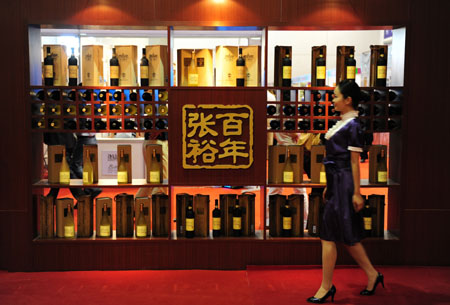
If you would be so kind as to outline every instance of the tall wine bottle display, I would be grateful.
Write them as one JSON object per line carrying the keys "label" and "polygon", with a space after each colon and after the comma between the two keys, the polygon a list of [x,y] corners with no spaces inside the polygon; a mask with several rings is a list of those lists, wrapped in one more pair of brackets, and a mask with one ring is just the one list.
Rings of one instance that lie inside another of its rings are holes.
{"label": "tall wine bottle display", "polygon": [[291,236],[292,232],[292,213],[291,209],[289,205],[289,201],[286,201],[286,203],[282,210],[282,235],[283,237],[287,237]]}
{"label": "tall wine bottle display", "polygon": [[285,87],[289,87],[291,86],[292,68],[292,62],[290,56],[290,52],[288,48],[286,48],[285,55],[285,56],[282,60],[282,86]]}
{"label": "tall wine bottle display", "polygon": [[102,211],[102,215],[100,223],[100,231],[99,236],[102,237],[110,237],[111,235],[111,224],[108,216],[107,205],[108,204],[104,203]]}
{"label": "tall wine bottle display", "polygon": [[347,57],[345,62],[346,68],[346,79],[351,80],[355,80],[356,70],[356,61],[354,58],[354,50],[352,49],[351,48],[350,53],[348,59]]}
{"label": "tall wine bottle display", "polygon": [[78,80],[78,62],[74,54],[74,48],[71,48],[72,53],[70,58],[68,59],[69,79],[69,86],[77,86]]}
{"label": "tall wine bottle display", "polygon": [[114,47],[112,50],[112,57],[110,60],[110,85],[113,86],[119,86],[119,77],[120,73],[119,69],[119,62],[116,56],[116,50]]}
{"label": "tall wine bottle display", "polygon": [[371,236],[372,226],[372,212],[368,201],[366,201],[365,206],[362,211],[363,218],[364,222],[364,230],[366,238]]}
{"label": "tall wine bottle display", "polygon": [[198,74],[195,56],[195,51],[192,51],[191,57],[191,61],[188,67],[188,86],[198,86]]}
{"label": "tall wine bottle display", "polygon": [[54,62],[52,57],[51,48],[47,46],[47,52],[46,56],[44,60],[44,82],[45,86],[53,86],[54,82]]}
{"label": "tall wine bottle display", "polygon": [[290,151],[291,150],[287,149],[285,164],[283,171],[283,183],[293,183],[294,179],[294,174],[293,169],[290,158]]}
{"label": "tall wine bottle display", "polygon": [[64,237],[67,238],[73,238],[75,237],[75,233],[74,218],[72,208],[70,203],[68,203],[67,208],[67,215],[64,219]]}
{"label": "tall wine bottle display", "polygon": [[124,154],[123,150],[120,150],[119,157],[120,157],[119,162],[117,174],[118,183],[120,184],[124,184],[128,183],[128,174],[124,158]]}
{"label": "tall wine bottle display", "polygon": [[240,206],[239,205],[239,199],[236,199],[235,204],[233,211],[233,218],[232,222],[233,226],[233,236],[237,237],[241,236],[242,232],[242,211]]}
{"label": "tall wine bottle display", "polygon": [[146,48],[143,48],[142,51],[142,57],[140,63],[140,74],[141,86],[149,86],[149,64],[148,60],[146,56]]}
{"label": "tall wine bottle display", "polygon": [[237,60],[236,61],[236,86],[244,86],[245,84],[245,77],[246,79],[245,70],[245,60],[242,56],[242,48],[239,48],[239,56]]}
{"label": "tall wine bottle display", "polygon": [[218,201],[219,200],[215,199],[215,207],[212,213],[213,229],[213,237],[218,237],[220,236],[221,224],[221,212],[219,208],[218,207]]}
{"label": "tall wine bottle display", "polygon": [[382,47],[380,50],[379,57],[377,60],[376,79],[376,86],[386,87],[386,84],[387,64],[387,60],[384,53],[384,49]]}
{"label": "tall wine bottle display", "polygon": [[195,227],[194,220],[195,222],[195,214],[193,210],[193,208],[191,204],[190,203],[187,207],[186,216],[186,235],[185,233],[186,238],[193,238],[195,233],[194,231]]}
{"label": "tall wine bottle display", "polygon": [[93,184],[94,176],[93,167],[90,158],[90,154],[88,148],[86,151],[86,157],[85,161],[83,165],[83,184]]}
{"label": "tall wine bottle display", "polygon": [[149,172],[150,182],[151,183],[160,183],[160,164],[157,160],[156,155],[156,151],[157,150],[153,149],[152,154],[151,164]]}
{"label": "tall wine bottle display", "polygon": [[380,157],[377,163],[378,164],[377,173],[377,182],[382,183],[387,183],[387,164],[385,151],[383,148],[380,153]]}
{"label": "tall wine bottle display", "polygon": [[144,207],[143,203],[141,203],[139,208],[140,210],[140,212],[138,218],[136,222],[136,237],[141,238],[142,238],[147,236],[147,224],[145,220],[143,207]]}
{"label": "tall wine bottle display", "polygon": [[66,157],[66,150],[64,147],[63,152],[61,164],[59,175],[59,183],[65,185],[69,185],[70,183],[70,171],[68,163]]}
{"label": "tall wine bottle display", "polygon": [[326,68],[326,61],[323,54],[323,50],[321,48],[320,50],[319,56],[316,60],[316,86],[325,86]]}

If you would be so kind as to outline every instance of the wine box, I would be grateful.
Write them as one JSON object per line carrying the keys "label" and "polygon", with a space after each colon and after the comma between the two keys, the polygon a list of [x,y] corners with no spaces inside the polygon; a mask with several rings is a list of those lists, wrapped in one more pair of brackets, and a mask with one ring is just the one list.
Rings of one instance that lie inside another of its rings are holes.
{"label": "wine box", "polygon": [[189,204],[193,204],[193,196],[189,194],[183,193],[181,193],[176,195],[176,229],[177,237],[185,237],[186,219],[186,211],[187,207]]}
{"label": "wine box", "polygon": [[93,169],[93,183],[98,183],[98,148],[97,144],[90,144],[88,145],[83,145],[83,164],[85,163],[86,159],[86,151],[89,150],[90,159]]}
{"label": "wine box", "polygon": [[369,183],[379,183],[377,177],[377,170],[378,168],[381,155],[381,150],[385,151],[386,160],[387,158],[387,146],[385,145],[371,145],[369,149]]}
{"label": "wine box", "polygon": [[131,151],[132,149],[131,145],[118,145],[117,148],[117,167],[119,167],[120,159],[120,151],[123,150],[124,155],[124,159],[125,165],[127,169],[128,183],[131,183],[132,181],[132,155]]}
{"label": "wine box", "polygon": [[246,75],[245,82],[245,86],[250,87],[260,86],[261,82],[261,46],[242,46],[242,55],[245,60],[245,69]]}
{"label": "wine box", "polygon": [[[313,45],[311,55],[312,53],[311,72],[311,86],[315,86],[317,79],[317,74],[316,59],[318,59],[320,54],[320,50],[322,50],[323,54],[323,58],[326,59],[326,46],[324,45],[322,46],[314,46]],[[326,69],[325,71],[325,80],[326,78]]]}
{"label": "wine box", "polygon": [[323,163],[323,159],[325,156],[325,146],[323,145],[312,145],[311,148],[311,182],[314,183],[320,183],[320,173]]}
{"label": "wine box", "polygon": [[194,229],[195,233],[195,237],[209,237],[209,220],[210,216],[209,209],[209,204],[210,202],[209,195],[195,194],[193,202],[193,207],[195,214]]}
{"label": "wine box", "polygon": [[51,184],[59,184],[59,175],[60,169],[62,162],[64,145],[49,145],[48,148],[48,182]]}
{"label": "wine box", "polygon": [[81,65],[82,71],[82,82],[83,86],[100,86],[104,85],[103,64],[103,45],[86,45],[82,47]]}
{"label": "wine box", "polygon": [[238,56],[238,46],[217,46],[215,52],[215,58],[216,80],[215,82],[216,86],[236,86],[236,63]]}
{"label": "wine box", "polygon": [[371,52],[370,63],[370,86],[372,87],[376,87],[377,66],[377,61],[379,57],[380,53],[380,50],[383,49],[384,51],[385,56],[386,60],[386,67],[388,64],[388,46],[386,45],[371,45],[370,48]]}
{"label": "wine box", "polygon": [[282,225],[281,208],[285,206],[286,200],[286,196],[278,194],[274,194],[276,195],[270,195],[269,198],[269,235],[272,237],[280,237],[281,235]]}
{"label": "wine box", "polygon": [[292,213],[292,231],[291,236],[294,237],[303,237],[304,233],[304,196],[300,194],[290,194],[287,199]]}
{"label": "wine box", "polygon": [[133,195],[122,193],[116,195],[114,199],[116,203],[116,237],[133,237],[133,231],[134,225],[133,220],[134,200]]}
{"label": "wine box", "polygon": [[320,236],[320,229],[322,220],[323,208],[323,203],[322,194],[318,193],[311,193],[309,196],[309,208],[307,224],[307,228],[309,236]]}
{"label": "wine box", "polygon": [[[195,50],[195,54],[196,64],[198,76],[198,86],[213,86],[214,84],[213,52],[213,50],[209,49],[201,49],[199,50]],[[193,49],[177,49],[177,65],[178,69],[177,76],[179,86],[188,86],[188,68],[191,62],[191,58]]]}
{"label": "wine box", "polygon": [[143,205],[143,211],[145,222],[147,225],[147,236],[150,236],[151,224],[151,214],[150,216],[151,205],[150,198],[148,197],[136,197],[135,200],[135,208],[134,206],[135,214],[135,227],[137,224],[137,222],[140,216],[140,208],[141,202]]}
{"label": "wine box", "polygon": [[250,192],[246,192],[238,196],[239,200],[239,204],[242,210],[242,236],[247,237],[256,235],[255,234],[255,194]]}
{"label": "wine box", "polygon": [[282,61],[286,54],[286,50],[288,49],[289,51],[290,57],[292,61],[292,47],[290,46],[275,46],[275,50],[274,69],[274,86],[276,87],[280,87],[282,86],[282,82],[283,70]]}
{"label": "wine box", "polygon": [[236,199],[236,195],[232,194],[222,194],[218,197],[220,198],[221,222],[222,226],[221,227],[221,236],[226,236],[224,237],[232,236],[233,234],[233,210],[235,205]]}
{"label": "wine box", "polygon": [[385,200],[385,196],[383,195],[369,195],[368,197],[369,205],[372,210],[372,232],[371,236],[374,237],[384,237],[384,218]]}
{"label": "wine box", "polygon": [[119,69],[120,73],[119,80],[119,86],[137,86],[137,68],[138,70],[137,61],[138,61],[137,56],[137,46],[133,45],[121,45],[119,46],[115,46],[116,51],[116,55],[119,62]]}
{"label": "wine box", "polygon": [[90,195],[85,195],[78,197],[77,204],[77,237],[91,237],[93,234],[93,201]]}
{"label": "wine box", "polygon": [[337,46],[336,67],[336,84],[337,84],[346,79],[347,79],[346,60],[349,56],[352,50],[354,53],[354,46]]}
{"label": "wine box", "polygon": [[152,195],[152,235],[156,237],[168,237],[170,228],[169,198],[166,194],[160,193]]}
{"label": "wine box", "polygon": [[168,53],[168,47],[164,45],[154,45],[150,46],[146,46],[146,56],[149,62],[149,86],[169,86],[169,68],[167,59]]}
{"label": "wine box", "polygon": [[66,47],[63,45],[43,45],[44,57],[46,56],[47,52],[47,47],[49,47],[52,55],[53,61],[54,81],[53,86],[68,86],[68,60],[66,51]]}
{"label": "wine box", "polygon": [[40,196],[40,238],[54,238],[54,198],[51,196],[46,197],[44,196]]}
{"label": "wine box", "polygon": [[96,236],[100,238],[100,224],[101,222],[103,205],[106,203],[107,209],[107,216],[109,219],[110,226],[110,230],[111,234],[113,230],[112,224],[113,220],[112,210],[112,198],[108,197],[103,197],[99,198],[96,198]]}
{"label": "wine box", "polygon": [[162,149],[162,145],[158,144],[147,144],[145,147],[145,155],[146,171],[147,183],[150,183],[150,177],[149,173],[151,166],[153,149],[155,149],[156,159],[159,164],[160,172],[160,180],[162,183],[163,179],[163,174],[162,153],[163,155]]}
{"label": "wine box", "polygon": [[269,175],[269,184],[279,184],[283,183],[283,172],[286,161],[287,148],[289,149],[290,155],[290,159],[294,173],[294,178],[293,183],[303,183],[303,157],[304,147],[299,145],[274,145],[269,147],[269,167],[268,171]]}
{"label": "wine box", "polygon": [[62,238],[64,237],[64,225],[68,212],[68,211],[67,207],[69,203],[73,212],[74,200],[71,198],[58,198],[60,199],[56,199],[56,236]]}

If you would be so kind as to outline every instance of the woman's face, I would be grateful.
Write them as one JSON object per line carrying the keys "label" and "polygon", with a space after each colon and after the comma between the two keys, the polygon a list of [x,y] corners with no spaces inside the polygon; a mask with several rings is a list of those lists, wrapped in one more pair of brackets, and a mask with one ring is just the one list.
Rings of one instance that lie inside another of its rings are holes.
{"label": "woman's face", "polygon": [[340,92],[339,87],[336,87],[334,91],[333,100],[334,106],[336,111],[342,112],[346,112],[351,109],[348,109],[349,105],[351,105],[351,99],[350,97],[344,98],[343,94]]}

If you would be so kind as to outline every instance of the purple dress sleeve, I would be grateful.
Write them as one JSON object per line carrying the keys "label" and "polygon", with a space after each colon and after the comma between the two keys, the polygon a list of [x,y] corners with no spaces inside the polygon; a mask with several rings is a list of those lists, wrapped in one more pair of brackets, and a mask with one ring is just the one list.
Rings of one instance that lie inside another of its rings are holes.
{"label": "purple dress sleeve", "polygon": [[358,119],[353,119],[349,124],[349,128],[348,145],[347,149],[350,151],[361,152],[363,152],[363,132]]}

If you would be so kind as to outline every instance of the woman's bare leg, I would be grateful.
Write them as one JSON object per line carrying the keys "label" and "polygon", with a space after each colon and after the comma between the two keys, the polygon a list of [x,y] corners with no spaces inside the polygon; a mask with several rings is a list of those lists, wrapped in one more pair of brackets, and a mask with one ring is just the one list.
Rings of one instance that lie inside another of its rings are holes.
{"label": "woman's bare leg", "polygon": [[364,271],[366,274],[368,278],[368,283],[367,288],[368,290],[372,290],[376,280],[378,273],[375,269],[370,261],[362,244],[360,243],[356,243],[355,245],[351,246],[346,245],[346,247],[348,251],[355,260]]}
{"label": "woman's bare leg", "polygon": [[323,240],[321,240],[322,246],[322,266],[323,276],[321,286],[314,296],[317,298],[321,298],[331,289],[332,285],[332,279],[337,257],[337,253],[336,246],[335,242]]}

